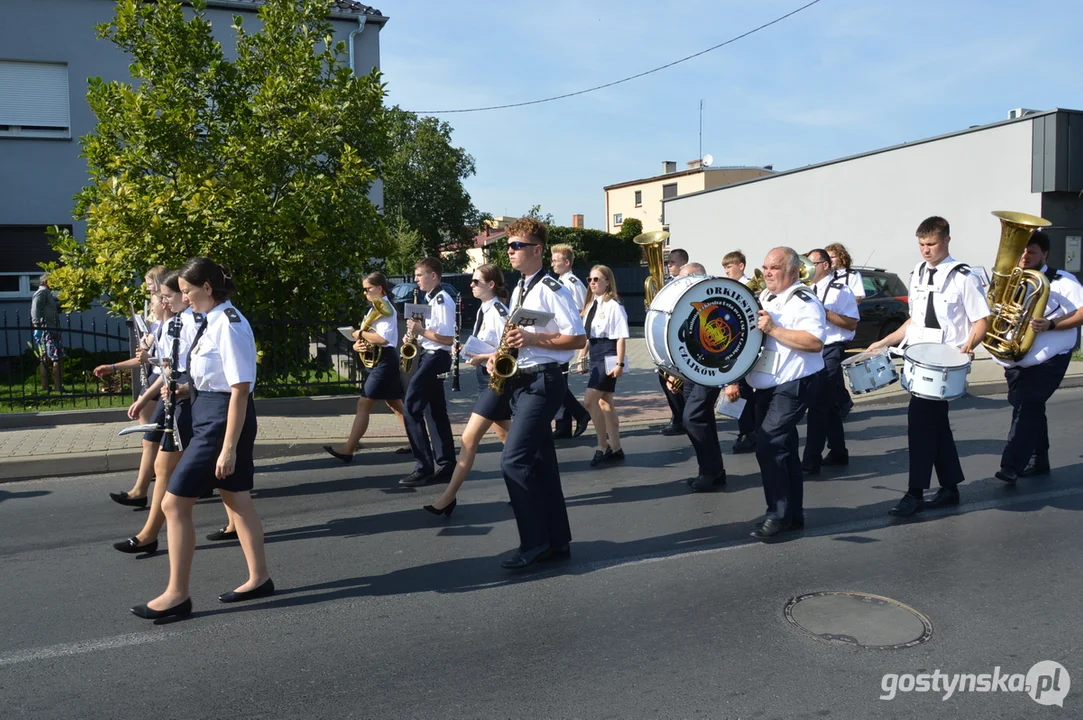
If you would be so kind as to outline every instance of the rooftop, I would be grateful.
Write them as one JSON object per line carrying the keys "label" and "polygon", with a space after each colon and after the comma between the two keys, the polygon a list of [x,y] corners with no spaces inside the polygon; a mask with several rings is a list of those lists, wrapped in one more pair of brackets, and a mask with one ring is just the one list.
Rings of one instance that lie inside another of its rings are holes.
{"label": "rooftop", "polygon": [[[354,18],[364,15],[381,24],[388,19],[379,10],[355,0],[330,0],[332,17],[345,18]],[[262,4],[263,0],[206,0],[209,6],[255,9]]]}
{"label": "rooftop", "polygon": [[686,170],[664,173],[649,177],[630,181],[626,181],[606,186],[602,189],[606,191],[619,188],[648,183],[671,178],[675,178],[692,175],[699,173],[710,172],[744,170],[764,170],[772,172],[771,166],[764,167],[746,166],[710,166],[708,167],[698,166]]}

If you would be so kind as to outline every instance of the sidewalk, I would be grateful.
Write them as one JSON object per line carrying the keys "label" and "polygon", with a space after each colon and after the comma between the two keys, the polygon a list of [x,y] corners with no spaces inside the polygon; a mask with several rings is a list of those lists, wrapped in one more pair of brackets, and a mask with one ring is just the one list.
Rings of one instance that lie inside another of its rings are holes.
{"label": "sidewalk", "polygon": [[[23,426],[0,430],[0,482],[51,476],[81,475],[137,469],[141,451],[141,434],[118,437],[116,432],[132,423],[124,418],[122,410],[108,414],[111,421],[99,421],[65,424],[40,416],[25,419]],[[352,408],[339,398],[286,401],[257,401],[258,424],[256,458],[266,458],[318,454],[324,444],[339,444],[347,437],[353,417]],[[669,418],[669,411],[642,338],[630,339],[627,357],[631,369],[618,383],[617,401],[623,428],[665,424]],[[405,435],[395,416],[382,406],[371,418],[368,432],[358,450],[407,446]],[[1007,392],[1002,369],[980,348],[971,369],[968,393],[972,395],[993,395]],[[474,370],[464,364],[461,374],[461,393],[450,392],[451,381],[444,383],[455,436],[460,435],[477,396]],[[888,388],[853,398],[859,406],[904,403],[908,396],[898,383]],[[1083,387],[1083,363],[1073,362],[1061,387]],[[569,376],[572,389],[581,400],[586,386],[585,376]],[[719,417],[719,432],[735,432],[735,420]],[[62,419],[70,423],[71,413]]]}

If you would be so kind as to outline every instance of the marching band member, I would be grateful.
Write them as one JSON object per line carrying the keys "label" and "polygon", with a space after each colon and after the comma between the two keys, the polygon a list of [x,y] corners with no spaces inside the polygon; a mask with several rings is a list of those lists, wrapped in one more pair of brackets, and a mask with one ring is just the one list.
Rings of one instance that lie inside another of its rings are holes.
{"label": "marching band member", "polygon": [[[841,365],[847,344],[853,339],[859,318],[859,313],[856,299],[848,286],[833,276],[829,256],[824,249],[814,249],[806,255],[815,267],[812,290],[824,306],[827,324],[823,352],[824,366],[816,395],[809,400],[806,441],[802,463],[802,471],[809,474],[819,474],[821,465],[848,465],[848,451],[846,447],[841,410],[845,391],[843,374]],[[821,457],[825,442],[829,450],[827,457]]]}
{"label": "marching band member", "polygon": [[[522,275],[513,296],[512,313],[519,307],[552,314],[555,318],[544,327],[524,326],[511,329],[506,338],[508,345],[518,349],[518,372],[506,381],[504,392],[511,395],[514,419],[505,444],[501,466],[517,522],[520,544],[512,556],[501,562],[502,567],[512,570],[523,569],[541,560],[569,558],[571,534],[551,429],[552,420],[566,391],[566,377],[559,368],[571,360],[576,350],[586,346],[585,330],[567,288],[553,278],[547,277],[542,269],[547,230],[544,224],[532,218],[522,218],[507,225],[509,262]],[[487,369],[492,373],[494,360],[490,358]]]}
{"label": "marching band member", "polygon": [[130,608],[133,613],[148,620],[190,614],[192,608],[189,585],[195,542],[192,509],[197,499],[209,488],[219,487],[224,504],[232,510],[248,567],[248,580],[240,586],[219,596],[220,602],[229,603],[272,595],[275,589],[266,566],[262,524],[250,496],[254,474],[253,452],[257,425],[251,392],[256,378],[256,347],[250,324],[227,299],[236,286],[228,273],[209,258],[193,258],[180,270],[180,286],[195,310],[205,314],[194,338],[188,361],[190,381],[178,394],[191,397],[193,436],[171,478],[162,508],[166,515],[170,565],[169,584],[163,593],[146,604]]}
{"label": "marching band member", "polygon": [[[490,376],[486,368],[491,352],[471,356],[468,362],[476,368],[479,396],[462,435],[460,452],[454,472],[448,486],[438,499],[422,508],[431,514],[451,516],[457,504],[457,492],[471,471],[481,441],[489,428],[495,425],[497,437],[502,443],[506,442],[511,423],[510,393],[506,391],[498,394],[489,388]],[[494,347],[499,346],[508,318],[508,310],[505,304],[509,297],[502,270],[493,264],[484,264],[474,270],[471,282],[471,293],[482,302],[474,327],[473,337]]]}
{"label": "marching band member", "polygon": [[[594,467],[606,462],[624,461],[625,456],[620,444],[619,421],[613,402],[616,381],[624,372],[627,340],[630,336],[626,311],[619,299],[612,270],[605,265],[594,265],[588,279],[592,297],[583,307],[584,323],[590,346],[581,351],[576,361],[582,367],[589,356],[589,380],[585,398],[586,406],[597,432],[597,447],[590,465]],[[608,357],[614,357],[615,367],[607,371]]]}
{"label": "marching band member", "polygon": [[[574,259],[574,250],[569,244],[556,244],[551,249],[551,267],[553,274],[571,291],[575,308],[583,308],[587,295],[587,288],[572,270]],[[558,439],[577,437],[585,432],[592,415],[582,406],[569,388],[566,392],[563,404],[556,417],[556,429],[554,437]],[[575,433],[572,432],[572,419],[576,422]]]}
{"label": "marching band member", "polygon": [[[130,554],[158,552],[158,538],[166,519],[162,509],[162,503],[172,474],[192,436],[190,400],[177,397],[174,409],[174,427],[179,436],[177,452],[159,449],[153,462],[156,481],[147,519],[142,529],[129,539],[115,543],[112,547],[121,552]],[[178,383],[187,383],[187,357],[202,316],[196,317],[179,285],[179,271],[170,271],[161,280],[159,291],[165,311],[162,325],[165,329],[158,341],[159,354],[181,373]],[[149,404],[146,399],[152,394],[160,395],[158,402],[162,410],[154,414],[155,422],[164,423],[164,401],[168,395],[169,379],[160,374],[145,394],[129,410],[129,417],[136,420],[141,409],[138,405]],[[169,333],[169,325],[175,315],[180,317],[181,332],[175,357],[173,340]],[[156,437],[160,447],[163,431],[152,431],[145,436]]]}
{"label": "marching band member", "polygon": [[833,274],[835,278],[844,282],[851,290],[858,302],[867,295],[864,288],[863,278],[859,271],[851,269],[852,257],[841,243],[828,244],[825,249],[832,264]]}
{"label": "marching band member", "polygon": [[824,362],[822,354],[826,332],[826,320],[823,306],[812,291],[799,282],[800,259],[796,252],[789,247],[778,247],[769,252],[763,264],[766,286],[760,298],[763,310],[759,311],[758,327],[767,335],[760,361],[745,378],[756,391],[757,444],[756,454],[761,473],[767,507],[766,517],[751,534],[753,538],[769,541],[784,531],[804,528],[802,474],[798,451],[798,425],[816,389]]}
{"label": "marching band member", "polygon": [[[683,425],[684,407],[685,403],[684,394],[680,392],[675,393],[670,386],[666,375],[659,373],[659,381],[671,411],[671,421],[662,429],[661,434],[667,436],[685,435],[685,429]],[[684,249],[674,248],[669,251],[665,263],[670,279],[678,278],[681,268],[690,261],[687,253]]]}
{"label": "marching band member", "polygon": [[[738,436],[732,448],[733,454],[740,454],[754,451],[756,446],[755,403],[754,395],[755,391],[749,386],[746,380],[742,379],[738,382],[739,397],[745,399],[746,403],[738,419]],[[726,276],[731,279],[736,280],[748,286],[752,279],[746,272],[746,257],[740,249],[726,254],[723,258],[723,266]]]}
{"label": "marching band member", "polygon": [[[685,480],[692,492],[706,492],[726,485],[726,474],[718,438],[715,408],[721,388],[704,386],[684,378],[682,390],[683,404],[682,424],[693,447],[697,458],[698,474]],[[705,267],[698,263],[685,263],[679,271],[679,276],[698,275],[707,276]],[[676,392],[673,378],[669,376],[667,380],[670,392]]]}
{"label": "marching band member", "polygon": [[[434,481],[449,480],[455,471],[455,454],[454,439],[448,414],[442,375],[450,371],[452,362],[451,351],[455,336],[455,305],[450,295],[441,288],[442,264],[439,259],[428,257],[416,263],[414,279],[431,309],[430,317],[423,322],[408,318],[407,331],[418,337],[419,351],[418,367],[410,379],[405,398],[405,422],[407,434],[416,462],[414,472],[399,481],[400,485],[415,486]],[[427,428],[426,421],[431,421],[431,426]],[[430,446],[430,430],[433,436]]]}
{"label": "marching band member", "polygon": [[[936,342],[959,348],[968,354],[983,341],[990,311],[981,283],[968,267],[949,255],[950,225],[945,219],[933,215],[922,222],[916,232],[922,262],[918,263],[911,276],[909,288],[909,318],[903,326],[887,337],[869,346],[869,351],[877,351],[901,343]],[[924,399],[911,395],[908,412],[909,476],[908,491],[901,501],[888,512],[892,516],[909,517],[926,507],[936,508],[959,504],[958,485],[964,478],[948,417],[949,405],[948,401]],[[929,489],[934,466],[940,487],[932,499],[924,500],[924,490]]]}
{"label": "marching band member", "polygon": [[358,444],[367,431],[371,411],[378,401],[383,401],[402,422],[404,421],[403,402],[404,393],[401,380],[398,351],[398,316],[391,298],[391,286],[384,273],[374,272],[364,278],[362,284],[365,297],[371,302],[383,299],[391,309],[391,315],[377,319],[371,330],[357,331],[357,338],[353,348],[359,353],[367,351],[370,346],[378,346],[381,350],[379,359],[373,368],[367,370],[363,386],[363,395],[359,398],[349,437],[339,450],[327,444],[323,449],[329,454],[346,463],[351,463]]}
{"label": "marching band member", "polygon": [[1017,362],[1004,362],[994,356],[996,361],[1005,366],[1005,374],[1008,384],[1008,400],[1013,408],[1012,421],[996,478],[1008,483],[1015,483],[1020,476],[1044,475],[1050,473],[1048,428],[1044,405],[1059,386],[1068,368],[1077,339],[1077,330],[1083,323],[1083,288],[1071,273],[1047,267],[1051,240],[1043,231],[1036,231],[1031,237],[1019,263],[1019,267],[1044,273],[1051,285],[1044,317],[1030,320],[1031,329],[1036,333],[1034,344],[1024,358]]}

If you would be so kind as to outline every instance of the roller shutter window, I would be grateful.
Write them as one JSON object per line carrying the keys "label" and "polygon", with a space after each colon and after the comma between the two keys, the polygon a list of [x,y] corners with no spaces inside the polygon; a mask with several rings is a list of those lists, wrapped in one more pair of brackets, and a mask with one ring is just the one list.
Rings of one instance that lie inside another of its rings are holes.
{"label": "roller shutter window", "polygon": [[68,69],[66,64],[0,60],[0,136],[61,137],[70,138],[70,123]]}

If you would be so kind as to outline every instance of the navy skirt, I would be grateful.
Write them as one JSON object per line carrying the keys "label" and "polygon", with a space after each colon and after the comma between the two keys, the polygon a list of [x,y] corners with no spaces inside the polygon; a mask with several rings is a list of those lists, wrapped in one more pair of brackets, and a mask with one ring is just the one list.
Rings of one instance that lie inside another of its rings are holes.
{"label": "navy skirt", "polygon": [[615,356],[617,344],[616,339],[602,338],[590,338],[590,371],[588,383],[588,388],[610,393],[615,392],[616,378],[606,375],[605,356]]}
{"label": "navy skirt", "polygon": [[476,374],[479,391],[478,399],[473,409],[473,413],[485,418],[494,422],[508,420],[512,418],[511,403],[511,393],[506,382],[504,392],[498,395],[488,388],[490,376],[485,367],[481,366],[476,368]]}
{"label": "navy skirt", "polygon": [[244,423],[236,451],[236,461],[234,473],[223,480],[216,479],[215,468],[225,437],[230,393],[212,392],[198,392],[191,385],[193,397],[191,404],[192,436],[169,482],[168,491],[181,497],[198,498],[215,488],[233,492],[249,491],[253,488],[254,476],[254,461],[253,454],[257,424],[253,397],[249,395]]}
{"label": "navy skirt", "polygon": [[[174,428],[179,431],[180,443],[182,448],[187,447],[192,437],[192,419],[190,402],[186,399],[178,402],[174,412]],[[164,401],[159,398],[151,421],[160,426],[164,425],[165,417]],[[143,439],[157,444],[161,442],[164,433],[158,429],[144,433]]]}
{"label": "navy skirt", "polygon": [[386,344],[382,349],[380,359],[374,367],[368,371],[363,384],[363,397],[375,400],[401,400],[404,396],[404,391],[401,379],[397,349]]}

